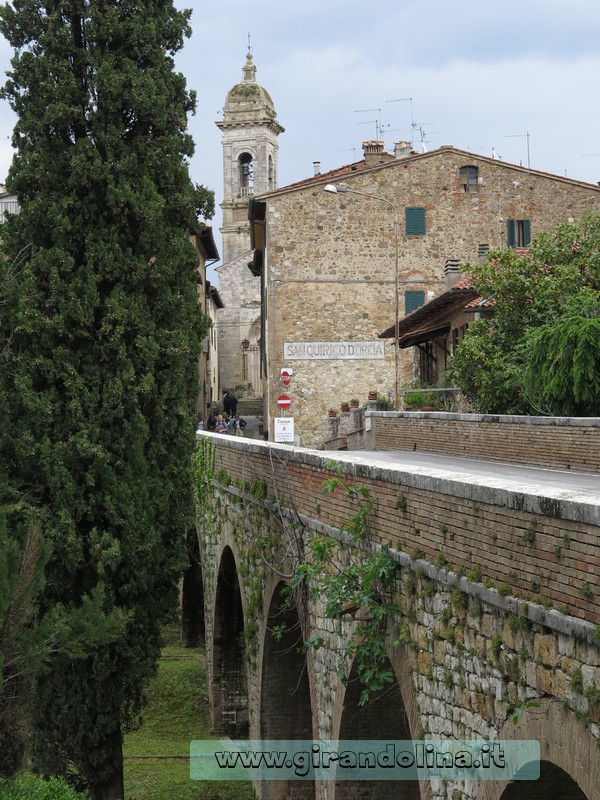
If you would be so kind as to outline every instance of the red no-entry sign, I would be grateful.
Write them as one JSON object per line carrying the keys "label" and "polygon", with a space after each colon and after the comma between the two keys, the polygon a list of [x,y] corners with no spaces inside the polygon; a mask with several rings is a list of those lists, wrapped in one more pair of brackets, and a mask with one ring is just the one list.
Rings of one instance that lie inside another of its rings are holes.
{"label": "red no-entry sign", "polygon": [[279,408],[284,409],[288,409],[291,404],[291,398],[287,395],[283,394],[278,397],[277,402]]}

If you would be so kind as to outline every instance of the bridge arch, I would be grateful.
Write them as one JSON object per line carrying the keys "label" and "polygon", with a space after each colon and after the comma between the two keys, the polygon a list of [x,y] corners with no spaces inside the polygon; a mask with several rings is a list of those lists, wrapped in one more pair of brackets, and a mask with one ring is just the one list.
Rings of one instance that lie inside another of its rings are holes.
{"label": "bridge arch", "polygon": [[[337,695],[333,729],[337,740],[371,739],[376,740],[410,740],[417,737],[420,723],[410,666],[404,648],[390,648],[387,652],[387,664],[383,665],[393,672],[395,680],[370,696],[366,704],[361,706],[359,702],[363,687],[358,677],[355,663],[351,670],[349,679],[345,687],[341,682]],[[340,781],[335,783],[335,788],[332,794],[333,800],[367,800],[371,798],[383,800],[429,800],[431,796],[430,786],[420,786],[419,781]]]}
{"label": "bridge arch", "polygon": [[536,740],[540,742],[540,778],[537,782],[525,781],[481,781],[476,800],[542,800],[550,797],[554,800],[600,800],[600,773],[597,756],[597,740],[583,724],[576,719],[574,712],[555,701],[541,699],[539,708],[526,711],[516,725],[509,718],[498,733],[498,740]]}
{"label": "bridge arch", "polygon": [[211,694],[213,717],[213,726],[215,733],[228,736],[234,739],[244,739],[249,737],[248,683],[247,666],[245,656],[244,618],[242,594],[235,557],[230,546],[226,545],[222,551],[218,569],[214,603]]}
{"label": "bridge arch", "polygon": [[[286,584],[280,580],[274,587],[268,603],[262,650],[260,677],[260,738],[264,740],[313,740],[311,692],[307,659],[303,647],[304,641],[303,626],[297,606],[290,598]],[[270,800],[315,800],[315,781],[303,780],[299,781],[271,781],[263,783],[261,799]]]}
{"label": "bridge arch", "polygon": [[198,537],[195,530],[188,538],[188,564],[183,573],[181,584],[180,602],[181,608],[181,642],[184,647],[195,648],[204,644],[206,635],[205,624],[204,589],[204,582],[200,557]]}

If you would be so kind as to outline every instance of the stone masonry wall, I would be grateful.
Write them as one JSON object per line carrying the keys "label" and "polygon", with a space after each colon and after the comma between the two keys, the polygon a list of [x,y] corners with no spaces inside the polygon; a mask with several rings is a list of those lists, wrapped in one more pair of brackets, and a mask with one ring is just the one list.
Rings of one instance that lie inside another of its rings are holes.
{"label": "stone masonry wall", "polygon": [[[401,611],[389,622],[388,653],[412,738],[442,739],[521,738],[525,722],[531,738],[540,738],[543,758],[562,764],[590,800],[600,800],[600,643],[597,603],[576,597],[578,581],[585,579],[598,598],[598,520],[593,524],[586,509],[571,510],[570,520],[544,513],[524,494],[512,501],[503,492],[479,496],[475,485],[472,496],[452,499],[449,486],[418,477],[370,467],[346,475],[351,484],[364,486],[378,501],[372,524],[373,540],[391,545],[397,565],[395,599]],[[203,438],[216,445],[211,490],[198,523],[205,585],[209,681],[219,681],[211,666],[212,619],[227,610],[214,608],[218,566],[224,546],[233,548],[244,605],[251,738],[260,738],[262,713],[274,713],[261,685],[269,609],[274,589],[290,571],[289,544],[300,535],[306,543],[314,535],[339,538],[338,525],[351,514],[346,497],[321,494],[325,462],[312,454],[293,454],[290,448],[226,440],[207,434]],[[306,616],[299,608],[302,638],[320,636],[324,645],[306,653],[310,698],[295,691],[296,677],[290,676],[288,717],[295,702],[311,703],[314,738],[337,739],[346,713],[359,715],[360,709],[347,708],[352,696],[338,678],[343,648],[355,622],[328,619],[318,598],[310,603]],[[462,800],[496,796],[483,784],[439,780],[420,787],[422,800]],[[550,608],[558,598],[559,570],[577,575],[566,609]],[[571,537],[560,562],[547,550],[556,524]],[[529,601],[523,587],[535,574],[543,585],[545,605]],[[319,800],[339,800],[334,783],[317,786]],[[556,725],[544,733],[546,721],[562,719],[564,742]],[[535,541],[523,542],[522,535],[535,523]],[[337,551],[340,566],[348,556],[345,544]],[[265,794],[257,786],[260,798],[282,798],[289,795]],[[360,797],[346,785],[343,797]],[[560,760],[566,752],[578,753],[576,758]]]}
{"label": "stone masonry wall", "polygon": [[[265,197],[267,228],[266,274],[269,417],[277,415],[276,397],[282,389],[278,382],[281,367],[293,367],[294,374],[289,388],[297,436],[302,446],[318,446],[327,436],[326,410],[354,397],[364,401],[370,388],[394,396],[395,360],[390,341],[386,340],[386,360],[285,360],[283,342],[375,341],[381,332],[395,323],[395,254],[393,228],[395,212],[383,202],[350,193],[333,195],[323,192],[324,183],[285,188]],[[424,290],[426,301],[445,290],[443,270],[446,259],[459,259],[466,263],[478,262],[478,246],[486,244],[492,249],[506,248],[506,219],[530,219],[532,235],[552,230],[558,225],[600,206],[599,188],[449,149],[430,153],[344,176],[343,182],[352,190],[385,198],[396,206],[399,220],[398,276],[400,317],[405,313],[404,291]],[[425,207],[426,235],[406,236],[404,209],[408,207]],[[473,165],[479,169],[478,193],[466,193],[460,182],[460,167]],[[400,353],[400,387],[408,385],[413,377],[413,353]]]}

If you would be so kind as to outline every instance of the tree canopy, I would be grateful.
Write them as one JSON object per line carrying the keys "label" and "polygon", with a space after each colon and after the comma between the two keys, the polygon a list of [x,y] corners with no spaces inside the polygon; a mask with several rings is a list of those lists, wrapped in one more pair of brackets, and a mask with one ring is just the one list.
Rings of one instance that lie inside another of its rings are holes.
{"label": "tree canopy", "polygon": [[16,51],[2,94],[18,115],[13,137],[15,156],[5,185],[18,196],[21,213],[10,217],[2,228],[3,276],[13,287],[0,318],[4,357],[0,370],[0,390],[5,422],[0,435],[0,474],[38,510],[40,534],[49,554],[38,608],[43,616],[60,609],[56,646],[40,673],[33,708],[34,762],[41,771],[69,774],[90,788],[93,800],[123,797],[121,732],[138,721],[160,649],[160,625],[176,607],[177,582],[183,562],[186,531],[192,522],[191,456],[194,446],[197,358],[208,325],[197,304],[196,253],[188,239],[199,209],[209,217],[214,199],[205,187],[193,187],[187,168],[194,146],[185,126],[196,102],[172,61],[189,32],[189,12],[177,11],[170,0],[72,0],[64,1],[21,0],[0,7],[0,30]]}
{"label": "tree canopy", "polygon": [[512,250],[492,253],[485,264],[465,266],[473,276],[474,284],[483,297],[495,299],[494,318],[478,320],[471,325],[452,360],[447,376],[458,385],[475,408],[484,413],[548,414],[562,416],[600,416],[600,215],[588,214],[577,222],[565,223],[553,232],[537,236],[526,254]]}

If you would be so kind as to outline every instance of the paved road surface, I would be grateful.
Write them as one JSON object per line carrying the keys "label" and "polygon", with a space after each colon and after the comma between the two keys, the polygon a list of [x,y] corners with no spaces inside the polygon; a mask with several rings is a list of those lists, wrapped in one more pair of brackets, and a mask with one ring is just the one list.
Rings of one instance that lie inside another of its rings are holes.
{"label": "paved road surface", "polygon": [[242,418],[247,422],[246,426],[244,430],[244,436],[247,438],[264,440],[260,427],[262,424],[262,418],[255,416],[243,416]]}
{"label": "paved road surface", "polygon": [[562,491],[566,495],[584,495],[593,497],[600,501],[600,474],[540,468],[422,452],[404,451],[317,451],[322,455],[342,460],[361,460],[376,461],[382,464],[402,468],[412,472],[425,472],[431,475],[433,470],[439,477],[454,478],[461,480],[469,480],[475,483],[502,482],[506,488],[528,490],[537,487]]}

